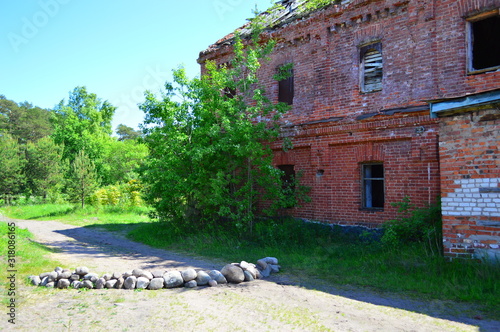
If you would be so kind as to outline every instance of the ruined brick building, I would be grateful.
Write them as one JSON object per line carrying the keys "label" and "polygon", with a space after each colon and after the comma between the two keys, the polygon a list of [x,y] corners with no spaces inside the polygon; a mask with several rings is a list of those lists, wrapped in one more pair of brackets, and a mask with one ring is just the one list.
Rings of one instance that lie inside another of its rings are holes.
{"label": "ruined brick building", "polygon": [[[465,255],[500,255],[500,169],[499,165],[500,99],[500,0],[342,0],[309,13],[303,11],[305,0],[281,0],[282,8],[268,14],[273,23],[265,33],[278,41],[270,60],[263,63],[259,77],[271,99],[290,103],[293,107],[283,118],[283,134],[292,140],[294,148],[285,152],[280,141],[273,145],[275,165],[290,175],[303,171],[302,183],[310,187],[311,202],[292,209],[293,216],[333,223],[375,226],[396,216],[398,210],[389,203],[402,201],[405,196],[421,206],[441,198],[443,211],[443,229],[445,254],[454,257]],[[226,62],[232,57],[231,34],[200,53],[199,63],[211,60]],[[293,76],[278,83],[272,79],[278,68],[289,63],[293,63]]]}

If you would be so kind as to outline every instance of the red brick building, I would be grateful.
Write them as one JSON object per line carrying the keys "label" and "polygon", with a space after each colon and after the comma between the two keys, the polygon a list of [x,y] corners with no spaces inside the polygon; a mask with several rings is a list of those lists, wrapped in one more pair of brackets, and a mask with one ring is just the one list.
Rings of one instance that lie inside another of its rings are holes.
{"label": "red brick building", "polygon": [[[305,0],[282,0],[283,7],[267,15],[274,24],[265,32],[278,42],[269,62],[262,63],[260,78],[271,100],[288,102],[293,107],[283,118],[283,134],[292,140],[294,149],[284,152],[279,141],[273,145],[275,165],[290,173],[303,172],[302,184],[310,187],[312,201],[290,211],[294,216],[331,223],[375,226],[396,216],[397,210],[389,203],[400,202],[406,196],[420,206],[433,202],[441,195],[443,204],[445,250],[447,254],[474,253],[475,248],[494,253],[498,249],[500,237],[498,144],[499,140],[500,60],[499,0],[343,0],[309,13],[303,12]],[[471,183],[488,194],[488,206],[478,210],[468,209],[452,211],[451,206],[466,201],[450,200],[456,194],[465,195],[469,192],[458,192],[456,187],[467,188]],[[230,34],[200,54],[200,63],[210,60],[226,63],[232,55]],[[289,63],[293,64],[293,77],[276,83],[272,78],[278,68]],[[453,105],[465,96],[477,96],[475,100],[456,109]]]}

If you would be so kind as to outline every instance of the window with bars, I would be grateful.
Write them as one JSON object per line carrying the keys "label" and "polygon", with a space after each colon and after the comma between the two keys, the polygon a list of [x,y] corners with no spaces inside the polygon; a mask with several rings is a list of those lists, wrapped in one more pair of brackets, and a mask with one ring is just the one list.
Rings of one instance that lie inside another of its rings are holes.
{"label": "window with bars", "polygon": [[363,46],[360,50],[360,84],[362,92],[371,92],[378,91],[382,90],[383,66],[382,49],[380,43]]}
{"label": "window with bars", "polygon": [[366,164],[362,166],[362,208],[369,209],[383,209],[385,200],[384,179],[384,169],[383,164]]}

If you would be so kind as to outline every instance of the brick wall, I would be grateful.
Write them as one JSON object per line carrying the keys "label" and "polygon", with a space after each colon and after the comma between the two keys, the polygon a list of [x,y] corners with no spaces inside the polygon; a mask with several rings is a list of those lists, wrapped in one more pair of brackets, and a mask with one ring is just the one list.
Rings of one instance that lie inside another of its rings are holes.
{"label": "brick wall", "polygon": [[500,111],[496,109],[487,109],[441,118],[440,150],[442,197],[443,230],[445,254],[451,257],[482,257],[487,256],[500,258],[500,163],[499,157],[500,127]]}
{"label": "brick wall", "polygon": [[[330,6],[309,16],[286,24],[269,32],[268,36],[279,41],[270,59],[261,66],[260,79],[272,101],[278,101],[278,84],[272,79],[277,67],[287,63],[294,63],[295,96],[292,110],[283,117],[283,134],[291,139],[295,148],[285,153],[281,148],[281,141],[273,144],[275,165],[293,165],[304,173],[301,183],[311,187],[312,202],[284,212],[300,217],[335,223],[375,226],[396,216],[396,210],[389,203],[401,201],[406,195],[420,207],[433,202],[440,193],[440,174],[438,150],[439,120],[430,118],[427,101],[476,93],[496,88],[500,79],[500,70],[471,76],[467,74],[466,16],[500,5],[500,0],[363,0],[354,0],[339,6]],[[383,209],[367,210],[362,208],[361,166],[371,162],[383,163],[385,172],[385,204]],[[360,49],[372,43],[380,43],[383,60],[382,90],[363,94],[360,85]],[[200,54],[199,63],[209,60],[225,62],[231,58],[231,46],[227,43],[213,46]]]}

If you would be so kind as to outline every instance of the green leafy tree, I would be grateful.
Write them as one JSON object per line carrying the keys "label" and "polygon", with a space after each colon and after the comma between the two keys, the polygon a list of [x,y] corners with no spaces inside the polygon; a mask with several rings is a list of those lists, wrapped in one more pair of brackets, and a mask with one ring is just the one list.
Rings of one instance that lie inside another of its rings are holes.
{"label": "green leafy tree", "polygon": [[50,111],[34,106],[27,102],[25,102],[18,104],[10,100],[7,100],[4,96],[0,95],[0,130],[9,134],[21,143],[26,143],[29,141],[34,141],[51,134],[52,130],[50,122]]}
{"label": "green leafy tree", "polygon": [[282,204],[287,195],[283,193],[281,183],[282,172],[272,166],[272,152],[266,143],[276,139],[279,133],[278,119],[289,109],[284,103],[272,104],[266,97],[257,77],[261,62],[272,50],[274,42],[260,43],[258,30],[254,30],[246,46],[237,35],[234,45],[234,58],[230,66],[220,67],[211,62],[206,63],[206,75],[198,79],[188,79],[182,69],[174,71],[174,82],[165,84],[165,92],[160,101],[150,93],[146,93],[146,102],[140,106],[146,115],[144,125],[145,141],[150,150],[150,157],[144,169],[143,180],[148,186],[149,200],[162,220],[172,219],[186,221],[190,224],[202,221],[213,221],[221,218],[233,220],[236,224],[251,230],[256,213],[257,199],[268,199],[271,203],[266,213],[271,213]]}
{"label": "green leafy tree", "polygon": [[85,87],[77,87],[71,92],[67,102],[61,101],[58,106],[54,109],[52,120],[54,128],[53,138],[56,143],[64,146],[63,159],[72,162],[81,151],[85,150],[87,155],[95,164],[98,171],[102,170],[102,157],[103,147],[111,138],[111,122],[116,108],[106,101],[101,101],[94,93],[89,93]]}
{"label": "green leafy tree", "polygon": [[124,183],[138,178],[138,169],[144,162],[148,154],[148,149],[146,145],[135,140],[131,139],[120,141],[111,139],[103,146],[102,157],[102,168],[100,174],[104,185]]}
{"label": "green leafy tree", "polygon": [[13,195],[21,193],[25,183],[25,176],[23,173],[23,169],[25,162],[24,154],[22,148],[17,140],[6,134],[0,134],[0,194],[5,195]]}
{"label": "green leafy tree", "polygon": [[141,136],[141,132],[133,129],[133,128],[127,126],[122,124],[121,124],[117,126],[116,132],[118,136],[118,140],[121,141],[131,140],[135,140]]}
{"label": "green leafy tree", "polygon": [[32,194],[46,198],[50,196],[54,197],[61,192],[64,182],[64,175],[67,168],[66,163],[62,160],[63,146],[55,144],[51,137],[47,136],[35,142],[28,142],[26,149],[26,160],[25,171],[28,189]]}
{"label": "green leafy tree", "polygon": [[71,176],[67,188],[70,199],[75,202],[79,202],[83,208],[87,197],[93,193],[98,186],[98,176],[93,162],[85,152],[84,150],[79,151],[71,165]]}

